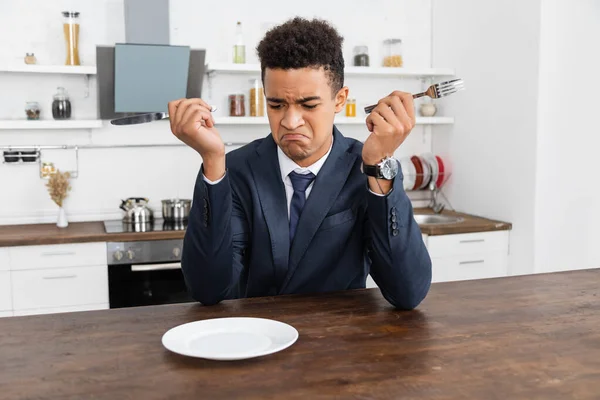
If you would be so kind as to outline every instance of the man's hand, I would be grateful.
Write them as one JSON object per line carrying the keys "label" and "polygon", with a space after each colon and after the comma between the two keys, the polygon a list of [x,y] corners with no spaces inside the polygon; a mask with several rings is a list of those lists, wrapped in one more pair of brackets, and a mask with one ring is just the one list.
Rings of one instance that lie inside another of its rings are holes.
{"label": "man's hand", "polygon": [[209,180],[214,181],[219,179],[225,175],[225,146],[218,131],[215,127],[213,118],[211,112],[211,106],[199,98],[181,99],[169,102],[168,107],[170,118],[171,131],[176,137],[199,153],[203,160],[204,174]]}
{"label": "man's hand", "polygon": [[[369,115],[366,120],[367,127],[371,133],[365,142],[363,147],[362,154],[363,162],[367,165],[374,165],[380,163],[385,157],[392,156],[397,148],[402,144],[414,127],[416,122],[412,94],[398,91],[395,91],[388,96],[380,100],[375,108]],[[382,180],[378,180],[373,177],[369,177],[369,186],[373,192],[386,194],[392,189],[392,181]]]}

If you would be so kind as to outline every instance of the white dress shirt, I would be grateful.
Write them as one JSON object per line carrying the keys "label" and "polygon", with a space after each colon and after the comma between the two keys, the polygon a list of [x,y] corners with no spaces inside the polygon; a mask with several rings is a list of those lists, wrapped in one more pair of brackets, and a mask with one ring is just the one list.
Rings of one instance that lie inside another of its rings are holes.
{"label": "white dress shirt", "polygon": [[[278,145],[277,148],[278,161],[282,180],[284,184],[286,195],[288,214],[288,220],[290,215],[291,202],[294,190],[289,174],[293,171],[299,174],[307,174],[311,171],[316,177],[327,159],[333,146],[333,141],[327,153],[313,164],[307,167],[301,167],[297,164],[284,153]],[[211,185],[218,184],[225,176],[216,181],[211,181],[203,175],[203,178],[205,182]],[[306,198],[309,196],[315,181],[313,180],[305,192]],[[370,192],[378,196],[386,196],[375,192],[374,192],[369,189]]]}

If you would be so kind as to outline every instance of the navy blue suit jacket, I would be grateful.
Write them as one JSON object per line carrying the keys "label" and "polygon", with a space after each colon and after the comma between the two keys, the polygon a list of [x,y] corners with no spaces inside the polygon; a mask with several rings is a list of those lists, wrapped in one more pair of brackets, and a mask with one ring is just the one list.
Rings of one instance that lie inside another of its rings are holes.
{"label": "navy blue suit jacket", "polygon": [[369,192],[367,178],[361,171],[362,142],[344,137],[334,126],[334,143],[330,154],[316,178],[301,215],[293,242],[289,242],[289,225],[286,194],[280,173],[276,144],[270,134],[226,155],[227,172],[223,180],[213,186],[204,182],[201,168],[196,182],[194,197],[182,253],[182,268],[188,289],[196,300],[206,305],[215,304],[225,299],[295,293],[313,293],[361,288],[365,287],[366,277],[370,273],[385,298],[397,308],[411,309],[417,306],[427,294],[431,281],[431,261],[414,218],[411,203],[403,189],[402,174],[396,176],[391,193],[384,197]]}

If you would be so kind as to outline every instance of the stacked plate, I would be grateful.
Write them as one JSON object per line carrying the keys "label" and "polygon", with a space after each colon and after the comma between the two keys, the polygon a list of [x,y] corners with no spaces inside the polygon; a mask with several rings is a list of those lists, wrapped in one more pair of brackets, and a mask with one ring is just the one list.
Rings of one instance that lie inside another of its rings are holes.
{"label": "stacked plate", "polygon": [[415,155],[408,157],[404,157],[399,160],[404,176],[404,189],[413,191],[427,189],[432,182],[439,188],[445,181],[447,168],[441,157],[430,153],[426,153],[419,155]]}

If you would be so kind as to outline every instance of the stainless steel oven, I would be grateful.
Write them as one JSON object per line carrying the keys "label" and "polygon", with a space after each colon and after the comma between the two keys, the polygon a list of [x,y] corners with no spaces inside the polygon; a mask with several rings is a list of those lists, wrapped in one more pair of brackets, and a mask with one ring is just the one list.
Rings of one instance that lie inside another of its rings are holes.
{"label": "stainless steel oven", "polygon": [[194,301],[187,291],[181,269],[181,252],[183,243],[183,239],[173,239],[169,240],[157,240],[118,242],[109,242],[107,246],[109,285],[109,296],[110,308],[117,308],[189,302]]}

